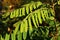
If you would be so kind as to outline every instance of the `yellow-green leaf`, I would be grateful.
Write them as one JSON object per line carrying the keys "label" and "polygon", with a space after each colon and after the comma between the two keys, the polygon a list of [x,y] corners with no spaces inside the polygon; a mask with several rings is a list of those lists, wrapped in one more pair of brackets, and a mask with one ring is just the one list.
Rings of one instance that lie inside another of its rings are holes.
{"label": "yellow-green leaf", "polygon": [[26,7],[22,8],[22,16],[25,15],[25,8]]}
{"label": "yellow-green leaf", "polygon": [[34,15],[32,15],[32,20],[34,24],[34,25],[37,29],[36,21],[35,23]]}
{"label": "yellow-green leaf", "polygon": [[13,32],[11,35],[11,40],[16,40],[16,36]]}
{"label": "yellow-green leaf", "polygon": [[20,32],[23,33],[24,31],[24,23],[22,21],[20,28]]}
{"label": "yellow-green leaf", "polygon": [[15,11],[13,12],[11,12],[10,18],[16,17],[15,16]]}
{"label": "yellow-green leaf", "polygon": [[31,3],[30,7],[30,11],[31,13],[33,9],[33,5]]}
{"label": "yellow-green leaf", "polygon": [[27,32],[23,32],[23,39],[26,40],[27,34]]}
{"label": "yellow-green leaf", "polygon": [[10,39],[10,35],[8,33],[7,35],[6,33],[5,40],[9,40]]}
{"label": "yellow-green leaf", "polygon": [[26,8],[26,13],[29,14],[29,5],[27,5]]}
{"label": "yellow-green leaf", "polygon": [[35,13],[35,19],[38,26],[39,26],[38,20],[37,13]]}
{"label": "yellow-green leaf", "polygon": [[42,24],[42,20],[40,11],[38,11],[37,16],[39,20],[39,23]]}
{"label": "yellow-green leaf", "polygon": [[42,17],[45,22],[45,18],[44,13],[42,8],[41,13]]}
{"label": "yellow-green leaf", "polygon": [[31,35],[33,29],[32,26],[30,17],[28,18],[29,28],[29,35]]}
{"label": "yellow-green leaf", "polygon": [[15,36],[16,35],[19,28],[20,22],[18,22],[16,26],[15,24],[16,27],[14,31]]}
{"label": "yellow-green leaf", "polygon": [[19,30],[17,34],[17,39],[20,40],[22,40],[22,34]]}
{"label": "yellow-green leaf", "polygon": [[26,19],[24,22],[24,32],[27,32],[28,28],[28,24]]}
{"label": "yellow-green leaf", "polygon": [[1,35],[1,40],[5,40],[4,39]]}
{"label": "yellow-green leaf", "polygon": [[20,7],[19,12],[19,17],[23,16],[22,15],[22,9]]}
{"label": "yellow-green leaf", "polygon": [[36,5],[34,4],[33,3],[33,8],[36,9]]}
{"label": "yellow-green leaf", "polygon": [[17,10],[19,9],[15,10],[15,15],[17,18],[19,14],[19,10]]}
{"label": "yellow-green leaf", "polygon": [[43,4],[39,1],[40,2],[37,2],[36,6],[37,4],[37,8],[41,5]]}

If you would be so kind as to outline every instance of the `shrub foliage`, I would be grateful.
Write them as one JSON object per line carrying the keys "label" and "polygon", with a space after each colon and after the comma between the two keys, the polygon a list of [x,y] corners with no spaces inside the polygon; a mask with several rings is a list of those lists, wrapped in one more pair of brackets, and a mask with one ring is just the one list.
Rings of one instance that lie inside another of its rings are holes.
{"label": "shrub foliage", "polygon": [[[56,8],[58,8],[59,6],[57,7],[57,5],[60,5],[60,0],[58,1],[57,0],[53,1],[53,0],[49,1],[45,3],[45,1],[43,2],[42,1],[35,1],[33,0],[33,1],[31,1],[26,4],[22,5],[21,7],[12,11],[12,12],[6,12],[0,15],[0,25],[1,27],[0,27],[0,30],[1,32],[0,32],[0,40],[60,40],[60,36],[59,35],[60,35],[60,30],[59,30],[60,29],[60,24],[55,14],[57,13],[55,11],[57,10]],[[51,2],[49,3],[49,2]],[[51,4],[52,3],[52,4]],[[56,8],[55,7],[56,7]],[[55,9],[56,9],[56,10]]]}

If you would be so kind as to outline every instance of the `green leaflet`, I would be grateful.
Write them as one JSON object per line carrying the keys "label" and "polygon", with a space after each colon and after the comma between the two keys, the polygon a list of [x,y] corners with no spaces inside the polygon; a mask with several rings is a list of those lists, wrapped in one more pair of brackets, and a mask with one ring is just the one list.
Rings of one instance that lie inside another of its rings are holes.
{"label": "green leaflet", "polygon": [[19,30],[17,34],[17,39],[20,40],[22,40],[22,34]]}
{"label": "green leaflet", "polygon": [[26,13],[29,14],[29,5],[27,5],[26,8]]}
{"label": "green leaflet", "polygon": [[12,14],[13,17],[17,17],[15,16],[16,14],[16,9]]}
{"label": "green leaflet", "polygon": [[45,20],[46,17],[44,16],[48,13],[45,13],[46,9],[43,9],[43,14],[42,14],[44,19],[43,19],[45,22],[46,18]]}
{"label": "green leaflet", "polygon": [[50,18],[51,14],[50,10],[48,10],[48,18],[49,16],[48,20]]}
{"label": "green leaflet", "polygon": [[19,12],[19,17],[23,16],[22,15],[22,9],[20,7]]}
{"label": "green leaflet", "polygon": [[20,28],[21,34],[23,32],[27,32],[28,29],[27,20],[24,20],[21,24]]}
{"label": "green leaflet", "polygon": [[54,15],[55,17],[53,9],[49,9],[51,10],[48,10],[49,15],[49,19],[52,20],[54,20]]}
{"label": "green leaflet", "polygon": [[27,20],[24,20],[24,32],[27,32],[28,28],[28,25]]}
{"label": "green leaflet", "polygon": [[49,17],[48,12],[48,10],[45,11],[46,15],[46,19],[50,18]]}
{"label": "green leaflet", "polygon": [[20,28],[20,32],[23,33],[24,31],[24,23],[22,21]]}
{"label": "green leaflet", "polygon": [[5,40],[4,39],[1,35],[1,40]]}
{"label": "green leaflet", "polygon": [[2,18],[5,18],[9,16],[11,14],[8,12],[4,14],[3,13]]}
{"label": "green leaflet", "polygon": [[11,12],[10,18],[16,17],[15,16],[15,11],[13,12]]}
{"label": "green leaflet", "polygon": [[13,12],[11,12],[10,18],[13,18]]}
{"label": "green leaflet", "polygon": [[47,37],[49,33],[49,31],[50,30],[46,29],[46,33],[45,36]]}
{"label": "green leaflet", "polygon": [[36,3],[37,7],[37,8],[43,4],[39,1]]}
{"label": "green leaflet", "polygon": [[42,8],[41,13],[42,17],[45,22],[45,18],[44,13]]}
{"label": "green leaflet", "polygon": [[23,23],[23,39],[25,40],[27,36],[28,25],[27,24],[27,20],[24,20]]}
{"label": "green leaflet", "polygon": [[55,15],[54,16],[54,11],[51,7],[49,11],[50,13],[51,11],[50,15],[51,13],[54,17]]}
{"label": "green leaflet", "polygon": [[34,25],[37,29],[36,21],[35,23],[34,15],[32,15],[32,20],[34,24]]}
{"label": "green leaflet", "polygon": [[26,40],[27,34],[27,32],[23,32],[23,39]]}
{"label": "green leaflet", "polygon": [[54,20],[54,17],[52,16],[48,19],[53,20]]}
{"label": "green leaflet", "polygon": [[37,3],[33,4],[33,8],[36,9],[36,4]]}
{"label": "green leaflet", "polygon": [[19,9],[15,10],[15,17],[18,17],[19,11]]}
{"label": "green leaflet", "polygon": [[42,23],[41,14],[39,10],[37,14],[39,22],[41,25]]}
{"label": "green leaflet", "polygon": [[25,7],[21,9],[22,11],[22,16],[26,15],[25,14]]}
{"label": "green leaflet", "polygon": [[55,22],[54,24],[54,21],[50,21],[49,24],[49,25],[54,26]]}
{"label": "green leaflet", "polygon": [[44,15],[47,20],[48,18],[48,13],[46,8],[44,11]]}
{"label": "green leaflet", "polygon": [[39,26],[38,20],[37,13],[35,13],[35,20],[38,26]]}
{"label": "green leaflet", "polygon": [[29,35],[31,35],[33,29],[32,28],[31,20],[29,16],[28,20],[29,26]]}
{"label": "green leaflet", "polygon": [[13,32],[11,35],[11,40],[16,40],[16,34],[15,36]]}
{"label": "green leaflet", "polygon": [[[20,24],[21,22],[22,21],[19,21],[14,24],[12,25],[15,27]],[[18,23],[19,23],[19,24],[18,24]]]}
{"label": "green leaflet", "polygon": [[15,23],[16,28],[15,28],[14,32],[15,36],[19,28],[20,23],[19,21],[16,25]]}
{"label": "green leaflet", "polygon": [[7,35],[6,33],[5,40],[9,40],[10,39],[10,35],[8,33]]}
{"label": "green leaflet", "polygon": [[31,3],[30,7],[30,11],[31,13],[33,9],[33,5]]}

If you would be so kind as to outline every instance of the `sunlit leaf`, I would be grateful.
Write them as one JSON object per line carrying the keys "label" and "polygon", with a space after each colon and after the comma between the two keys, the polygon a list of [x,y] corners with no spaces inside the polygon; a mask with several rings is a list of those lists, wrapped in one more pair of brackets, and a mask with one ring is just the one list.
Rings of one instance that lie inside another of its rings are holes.
{"label": "sunlit leaf", "polygon": [[11,35],[11,40],[16,40],[16,36],[13,32]]}
{"label": "sunlit leaf", "polygon": [[37,15],[39,20],[39,23],[42,24],[42,20],[40,12],[38,11]]}
{"label": "sunlit leaf", "polygon": [[37,27],[33,14],[32,16],[32,20],[36,28],[37,28]]}
{"label": "sunlit leaf", "polygon": [[20,40],[22,40],[22,34],[19,30],[17,34],[17,39]]}
{"label": "sunlit leaf", "polygon": [[5,40],[9,40],[10,39],[10,35],[8,34],[6,34]]}

